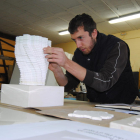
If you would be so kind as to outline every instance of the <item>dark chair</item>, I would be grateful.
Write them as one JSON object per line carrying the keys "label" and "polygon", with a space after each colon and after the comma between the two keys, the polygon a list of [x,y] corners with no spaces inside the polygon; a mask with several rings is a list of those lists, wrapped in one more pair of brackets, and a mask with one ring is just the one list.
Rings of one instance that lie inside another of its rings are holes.
{"label": "dark chair", "polygon": [[[134,79],[137,86],[140,91],[140,72],[133,72]],[[140,93],[139,91],[138,97],[140,98]]]}

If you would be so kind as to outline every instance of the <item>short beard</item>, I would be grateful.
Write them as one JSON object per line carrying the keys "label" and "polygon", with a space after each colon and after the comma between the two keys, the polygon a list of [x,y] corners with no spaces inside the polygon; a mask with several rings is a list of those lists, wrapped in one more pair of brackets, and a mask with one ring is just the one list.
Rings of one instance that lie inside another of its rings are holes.
{"label": "short beard", "polygon": [[89,48],[92,50],[88,53],[85,53],[83,52],[84,55],[86,55],[90,54],[96,43],[96,39],[93,39],[91,36],[91,42]]}
{"label": "short beard", "polygon": [[90,48],[93,49],[96,43],[96,39],[94,39],[91,37],[92,40]]}

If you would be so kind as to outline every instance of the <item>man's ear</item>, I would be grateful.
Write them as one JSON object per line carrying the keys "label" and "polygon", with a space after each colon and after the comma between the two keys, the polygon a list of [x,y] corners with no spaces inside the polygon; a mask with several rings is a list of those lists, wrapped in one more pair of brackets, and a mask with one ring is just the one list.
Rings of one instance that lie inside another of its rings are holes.
{"label": "man's ear", "polygon": [[93,39],[96,39],[97,35],[97,29],[94,29],[91,35]]}

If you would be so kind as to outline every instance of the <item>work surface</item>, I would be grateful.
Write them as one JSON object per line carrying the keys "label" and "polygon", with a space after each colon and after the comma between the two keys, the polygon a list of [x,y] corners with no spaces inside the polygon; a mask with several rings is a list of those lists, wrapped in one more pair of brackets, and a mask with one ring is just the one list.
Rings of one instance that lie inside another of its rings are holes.
{"label": "work surface", "polygon": [[[63,119],[66,119],[81,122],[89,124],[93,124],[95,125],[109,127],[109,123],[112,121],[118,120],[126,118],[133,116],[132,115],[118,112],[100,109],[94,108],[94,106],[95,104],[90,102],[84,101],[78,101],[68,100],[64,100],[64,106],[58,107],[38,107],[35,109],[27,108],[23,108],[9,105],[0,103],[0,110],[1,114],[0,119],[0,125],[10,124],[17,123],[25,123],[34,122],[51,121]],[[109,113],[110,114],[114,114],[114,116],[112,119],[99,121],[95,120],[86,119],[84,118],[80,118],[68,117],[68,113],[72,113],[75,110],[87,110],[92,111],[90,110],[97,111],[104,111]],[[45,116],[43,115],[40,114],[45,114]]]}

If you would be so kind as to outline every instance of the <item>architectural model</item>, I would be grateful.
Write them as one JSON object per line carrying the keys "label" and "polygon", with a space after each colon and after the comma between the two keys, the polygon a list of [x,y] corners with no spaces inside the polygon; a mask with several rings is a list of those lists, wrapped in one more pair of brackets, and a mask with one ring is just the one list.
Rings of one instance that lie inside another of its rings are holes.
{"label": "architectural model", "polygon": [[46,86],[45,84],[48,67],[49,63],[45,57],[46,54],[43,53],[43,48],[49,46],[51,47],[51,41],[44,37],[34,35],[24,34],[25,35],[16,37],[15,53],[16,61],[17,65],[19,68],[20,73],[19,84],[2,84],[1,101],[1,103],[4,103],[22,107],[26,108],[29,107],[38,107],[57,106],[62,106],[64,103],[64,87],[60,86]]}
{"label": "architectural model", "polygon": [[16,61],[20,71],[20,79],[19,84],[24,85],[45,85],[46,76],[48,68],[48,63],[43,52],[43,48],[49,46],[51,47],[51,41],[44,37],[33,35],[25,34],[22,36],[17,36],[16,38],[15,53]]}

